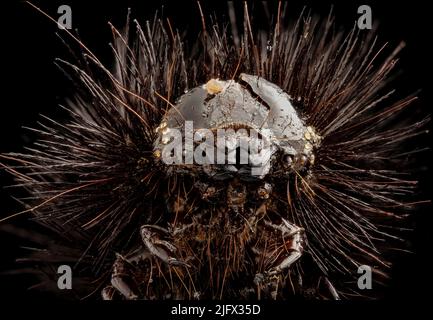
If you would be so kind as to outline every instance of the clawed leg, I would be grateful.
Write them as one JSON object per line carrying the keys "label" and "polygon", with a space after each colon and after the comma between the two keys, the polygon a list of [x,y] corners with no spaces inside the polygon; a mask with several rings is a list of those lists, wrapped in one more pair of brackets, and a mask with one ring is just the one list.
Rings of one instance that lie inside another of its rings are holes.
{"label": "clawed leg", "polygon": [[152,255],[156,256],[164,262],[170,265],[177,266],[184,266],[188,267],[190,266],[186,263],[177,259],[172,256],[176,251],[176,247],[167,241],[160,238],[160,233],[167,235],[170,233],[167,229],[158,226],[152,225],[143,225],[140,230],[142,239],[146,247]]}
{"label": "clawed leg", "polygon": [[337,291],[333,285],[332,284],[326,276],[325,279],[325,283],[334,300],[340,300],[340,297]]}
{"label": "clawed leg", "polygon": [[112,300],[114,293],[112,289],[113,288],[123,295],[126,299],[130,300],[134,300],[138,298],[136,286],[132,277],[128,269],[129,262],[120,255],[116,253],[116,259],[113,265],[113,268],[111,280],[111,286],[104,288],[102,292],[102,296],[104,300]]}
{"label": "clawed leg", "polygon": [[288,268],[302,256],[303,248],[304,237],[303,233],[303,229],[295,225],[290,223],[286,220],[282,218],[282,222],[279,226],[268,222],[264,222],[269,226],[276,230],[280,230],[284,239],[289,238],[289,240],[285,242],[285,250],[289,251],[288,256],[280,263],[276,266],[270,269],[265,273],[269,276],[277,275],[283,271],[283,270]]}
{"label": "clawed leg", "polygon": [[272,254],[274,256],[280,256],[285,255],[284,259],[276,265],[261,273],[256,274],[254,281],[260,288],[264,283],[271,291],[271,296],[276,299],[278,288],[278,275],[283,271],[287,269],[302,256],[304,238],[303,229],[295,225],[290,223],[286,220],[282,218],[282,223],[278,225],[268,222],[264,223],[273,230],[281,233],[283,241],[283,246],[277,246],[282,248]]}
{"label": "clawed leg", "polygon": [[158,258],[162,261],[170,266],[183,266],[190,267],[188,264],[175,258],[174,255],[178,249],[163,237],[170,236],[170,232],[166,229],[155,225],[143,225],[140,229],[141,238],[142,238],[145,249],[139,249],[132,252],[126,257],[116,254],[116,259],[113,265],[113,268],[111,280],[111,285],[104,288],[101,293],[104,300],[112,300],[116,292],[120,293],[124,297],[129,300],[138,299],[138,291],[137,284],[135,283],[130,271],[132,264],[151,258],[153,256]]}
{"label": "clawed leg", "polygon": [[115,293],[116,295],[116,289],[112,286],[110,285],[103,288],[101,293],[103,301],[104,300],[113,300],[114,298]]}

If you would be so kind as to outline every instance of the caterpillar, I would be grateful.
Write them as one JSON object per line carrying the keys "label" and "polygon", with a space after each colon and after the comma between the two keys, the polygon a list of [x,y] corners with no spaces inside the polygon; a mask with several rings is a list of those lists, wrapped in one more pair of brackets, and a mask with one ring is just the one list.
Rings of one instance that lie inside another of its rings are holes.
{"label": "caterpillar", "polygon": [[[56,286],[54,266],[62,264],[72,265],[74,270],[74,291],[78,297],[113,299],[289,299],[295,297],[310,299],[346,299],[375,297],[379,291],[367,292],[358,287],[359,267],[371,268],[374,286],[386,286],[393,250],[404,247],[404,223],[419,203],[417,181],[409,164],[419,147],[410,142],[426,132],[429,116],[407,120],[403,116],[416,99],[416,95],[400,97],[389,87],[401,45],[391,49],[379,44],[374,31],[363,32],[356,26],[348,31],[337,31],[332,13],[322,19],[303,11],[297,19],[291,19],[285,2],[278,2],[269,28],[255,27],[255,13],[245,2],[240,9],[229,4],[229,23],[206,14],[201,2],[197,7],[202,28],[192,42],[173,27],[169,19],[158,13],[143,25],[132,19],[129,12],[123,30],[111,26],[114,67],[107,66],[70,31],[67,35],[78,49],[70,48],[76,56],[76,61],[57,59],[56,63],[74,84],[75,94],[62,108],[68,113],[67,119],[44,118],[44,123],[31,131],[39,139],[25,152],[1,153],[2,167],[15,177],[15,186],[27,194],[20,199],[23,210],[0,220],[2,224],[16,216],[28,214],[51,236],[37,235],[30,230],[20,231],[47,250],[33,250],[26,259],[39,274],[44,284]],[[14,233],[18,230],[8,224],[2,229]]]}

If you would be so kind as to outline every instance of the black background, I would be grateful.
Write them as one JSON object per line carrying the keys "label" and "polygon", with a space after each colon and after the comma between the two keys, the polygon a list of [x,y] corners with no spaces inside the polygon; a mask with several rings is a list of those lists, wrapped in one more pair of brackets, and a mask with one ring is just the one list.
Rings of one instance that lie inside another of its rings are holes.
{"label": "black background", "polygon": [[[0,152],[21,151],[22,146],[31,142],[31,136],[21,126],[34,127],[42,114],[58,119],[63,116],[57,105],[73,93],[70,84],[53,62],[56,57],[69,58],[67,51],[56,36],[57,26],[23,1],[1,8],[1,51],[3,56],[0,61],[1,89],[0,134]],[[379,23],[379,38],[382,43],[388,41],[394,47],[402,40],[406,42],[406,48],[401,52],[399,66],[403,73],[394,83],[403,96],[421,88],[420,101],[412,110],[431,110],[431,99],[429,81],[433,74],[431,67],[431,19],[428,8],[420,1],[409,1],[398,4],[390,1],[289,1],[291,17],[296,18],[304,5],[321,15],[326,15],[333,3],[337,25],[350,29],[358,17],[357,8],[363,4],[371,5],[374,21]],[[153,17],[154,13],[164,3],[165,16],[169,17],[174,27],[195,34],[202,27],[196,1],[163,2],[159,1],[120,1],[110,4],[100,0],[96,2],[63,0],[59,1],[34,1],[36,5],[54,17],[58,17],[57,9],[60,4],[71,5],[73,29],[78,28],[81,39],[106,65],[111,66],[111,50],[108,44],[111,39],[111,32],[107,22],[111,21],[114,26],[122,27],[126,18],[127,8],[131,6],[133,17],[142,22]],[[388,298],[416,301],[425,298],[422,288],[430,291],[432,270],[427,260],[430,253],[431,227],[430,220],[431,208],[425,207],[416,214],[417,226],[412,236],[415,254],[409,255],[397,262],[394,269],[394,280]],[[39,292],[25,290],[32,283],[31,279],[0,275],[0,294],[3,299],[39,300],[45,298]],[[0,233],[0,270],[12,267],[21,243],[12,236]],[[19,211],[19,207],[10,196],[7,189],[0,192],[0,217]],[[206,14],[218,9],[218,17],[222,17],[227,5],[225,1],[204,1],[202,6]],[[430,200],[431,183],[425,173],[421,182],[423,197]],[[12,181],[6,173],[0,171],[1,186],[9,185]],[[429,165],[429,152],[420,161],[420,167]],[[25,216],[16,221],[24,223]],[[61,30],[66,40],[72,42]]]}

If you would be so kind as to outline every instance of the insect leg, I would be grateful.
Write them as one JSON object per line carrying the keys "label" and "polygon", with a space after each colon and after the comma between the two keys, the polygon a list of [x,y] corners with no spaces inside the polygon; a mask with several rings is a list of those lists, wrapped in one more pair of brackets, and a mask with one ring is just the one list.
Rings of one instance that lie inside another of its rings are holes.
{"label": "insect leg", "polygon": [[114,296],[116,292],[116,289],[112,286],[110,285],[103,288],[101,293],[103,301],[104,300],[113,300]]}
{"label": "insect leg", "polygon": [[[113,265],[113,270],[111,280],[111,285],[127,299],[130,300],[134,300],[138,298],[138,296],[136,293],[135,284],[133,278],[128,270],[127,265],[128,261],[127,261],[120,255],[116,253],[116,259]],[[102,294],[105,299],[104,292],[106,288],[104,288]],[[106,295],[110,292],[105,292]],[[109,295],[106,296],[109,297]]]}
{"label": "insect leg", "polygon": [[290,223],[286,220],[282,218],[282,222],[279,226],[268,222],[264,222],[269,226],[276,230],[282,231],[283,238],[289,238],[289,240],[285,242],[285,250],[289,251],[288,256],[280,263],[276,266],[270,269],[265,273],[269,276],[277,275],[283,271],[283,270],[288,268],[302,256],[303,248],[304,237],[303,233],[303,229],[295,225]]}
{"label": "insect leg", "polygon": [[340,297],[336,289],[332,284],[326,276],[325,279],[325,283],[332,296],[334,300],[340,300]]}
{"label": "insect leg", "polygon": [[290,223],[286,220],[282,218],[282,223],[277,225],[270,222],[265,222],[266,225],[275,231],[281,232],[283,240],[283,244],[282,248],[267,256],[280,256],[285,255],[285,258],[275,266],[270,268],[264,272],[256,274],[254,281],[256,285],[257,285],[266,292],[270,293],[273,299],[277,298],[279,287],[279,279],[278,275],[284,270],[287,269],[302,256],[303,248],[302,244],[304,240],[303,229],[295,225]]}
{"label": "insect leg", "polygon": [[140,230],[141,236],[144,243],[149,252],[153,255],[159,258],[166,263],[170,265],[179,266],[185,266],[189,267],[188,264],[173,257],[170,255],[177,251],[176,247],[167,241],[160,239],[159,234],[155,231],[159,231],[168,235],[169,231],[166,229],[158,226],[148,225],[143,225]]}

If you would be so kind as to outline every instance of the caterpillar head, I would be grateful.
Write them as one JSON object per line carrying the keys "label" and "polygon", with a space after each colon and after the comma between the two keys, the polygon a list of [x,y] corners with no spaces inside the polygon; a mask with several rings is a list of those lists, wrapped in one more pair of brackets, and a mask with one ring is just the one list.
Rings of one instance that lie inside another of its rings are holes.
{"label": "caterpillar head", "polygon": [[238,177],[242,180],[251,180],[262,179],[269,174],[285,175],[295,171],[303,171],[314,163],[314,149],[320,144],[320,137],[315,133],[313,128],[306,125],[293,105],[290,96],[276,85],[260,77],[246,74],[241,74],[238,80],[227,80],[211,79],[205,84],[194,88],[180,97],[176,103],[166,113],[156,131],[155,155],[170,167],[189,172],[203,172],[215,179],[223,179]]}

